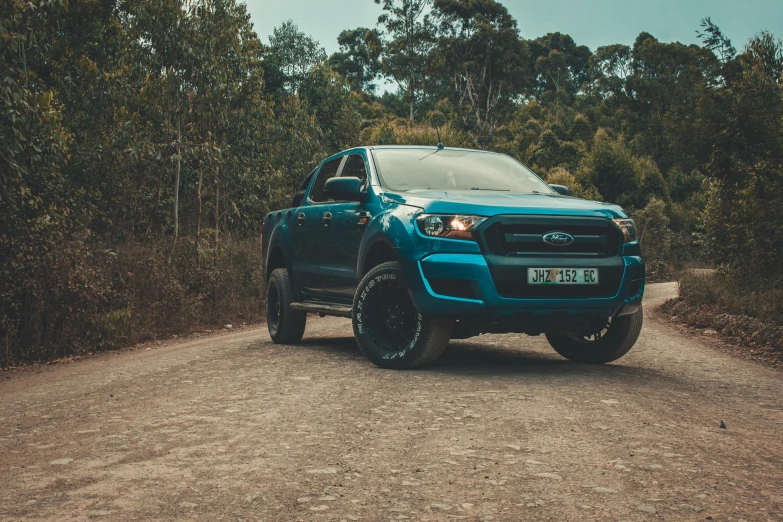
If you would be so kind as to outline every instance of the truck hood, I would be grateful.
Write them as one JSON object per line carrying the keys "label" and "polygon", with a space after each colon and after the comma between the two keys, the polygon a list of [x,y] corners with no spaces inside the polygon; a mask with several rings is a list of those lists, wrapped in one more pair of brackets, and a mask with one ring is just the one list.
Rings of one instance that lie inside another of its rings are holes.
{"label": "truck hood", "polygon": [[422,208],[425,213],[448,214],[464,214],[491,217],[497,215],[531,214],[544,215],[562,215],[619,218],[628,217],[622,208],[616,205],[586,200],[555,194],[526,194],[502,192],[421,190],[402,192],[383,192],[382,197],[390,202]]}

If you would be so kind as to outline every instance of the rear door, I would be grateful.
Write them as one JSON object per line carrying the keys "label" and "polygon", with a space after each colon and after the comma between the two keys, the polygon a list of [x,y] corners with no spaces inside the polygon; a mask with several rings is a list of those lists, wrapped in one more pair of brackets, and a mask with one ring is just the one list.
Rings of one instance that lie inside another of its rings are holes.
{"label": "rear door", "polygon": [[322,286],[319,279],[323,225],[322,216],[324,209],[323,187],[327,179],[336,176],[343,161],[343,157],[322,164],[316,175],[307,200],[302,202],[300,206],[294,210],[290,227],[293,251],[292,270],[292,281],[297,291],[307,293],[320,293]]}
{"label": "rear door", "polygon": [[[361,213],[365,211],[365,204],[356,202],[330,201],[325,208],[329,218],[323,229],[323,246],[321,256],[321,278],[324,286],[323,290],[330,295],[346,299],[352,299],[358,283],[357,262],[365,226],[360,224]],[[346,159],[338,176],[343,177],[357,177],[363,180],[364,190],[367,190],[368,171],[364,157],[359,154],[349,154]]]}

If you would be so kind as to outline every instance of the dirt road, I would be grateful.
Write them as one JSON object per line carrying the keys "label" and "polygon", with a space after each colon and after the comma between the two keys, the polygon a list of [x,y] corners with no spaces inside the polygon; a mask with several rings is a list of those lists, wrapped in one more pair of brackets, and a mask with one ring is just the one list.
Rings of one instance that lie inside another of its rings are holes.
{"label": "dirt road", "polygon": [[[508,335],[454,342],[436,367],[422,371],[400,372],[377,370],[358,353],[347,319],[310,319],[303,346],[273,346],[263,328],[5,376],[0,384],[0,519],[399,520],[677,520],[783,521],[783,374],[729,356],[681,333],[648,315],[638,346],[616,364],[598,367],[570,363],[557,356],[542,338]],[[673,285],[649,285],[646,306],[648,310],[676,291]]]}

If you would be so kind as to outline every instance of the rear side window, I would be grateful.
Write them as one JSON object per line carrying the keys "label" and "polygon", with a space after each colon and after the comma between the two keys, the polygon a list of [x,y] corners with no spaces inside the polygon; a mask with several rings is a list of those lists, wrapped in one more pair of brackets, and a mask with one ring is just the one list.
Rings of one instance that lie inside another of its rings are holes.
{"label": "rear side window", "polygon": [[367,179],[367,172],[364,160],[361,155],[349,155],[345,165],[341,174],[341,177],[358,177],[362,182],[363,187],[366,183]]}
{"label": "rear side window", "polygon": [[309,184],[315,172],[315,170],[308,175],[302,183],[298,190],[299,191],[306,191]]}
{"label": "rear side window", "polygon": [[335,177],[338,171],[339,167],[343,160],[343,158],[341,157],[324,164],[319,171],[311,192],[310,197],[311,201],[316,202],[325,202],[323,194],[324,185],[328,179]]}
{"label": "rear side window", "polygon": [[309,174],[303,182],[294,196],[292,202],[291,207],[299,207],[302,202],[307,189],[314,174],[315,170]]}

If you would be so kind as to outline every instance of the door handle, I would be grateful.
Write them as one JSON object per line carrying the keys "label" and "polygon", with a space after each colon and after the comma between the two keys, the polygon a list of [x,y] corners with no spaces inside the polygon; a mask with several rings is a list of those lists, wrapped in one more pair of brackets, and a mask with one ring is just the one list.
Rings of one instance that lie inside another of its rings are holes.
{"label": "door handle", "polygon": [[370,212],[366,211],[359,211],[361,212],[357,212],[358,220],[358,225],[361,226],[366,226],[369,221],[371,217]]}
{"label": "door handle", "polygon": [[322,219],[323,222],[325,226],[329,226],[331,222],[332,217],[332,213],[330,212],[324,212]]}
{"label": "door handle", "polygon": [[303,224],[305,220],[305,214],[302,212],[301,212],[297,214],[297,223],[299,226],[303,225]]}

